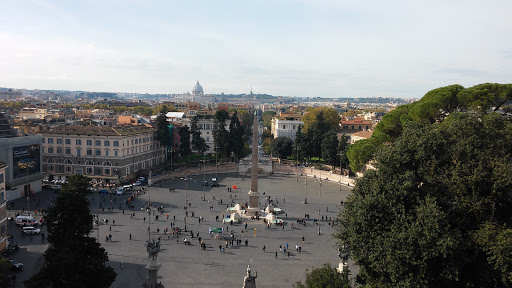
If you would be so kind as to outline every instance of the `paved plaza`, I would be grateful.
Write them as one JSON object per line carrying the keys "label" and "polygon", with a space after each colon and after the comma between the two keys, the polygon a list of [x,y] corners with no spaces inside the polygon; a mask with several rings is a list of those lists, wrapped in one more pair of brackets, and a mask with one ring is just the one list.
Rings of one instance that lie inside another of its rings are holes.
{"label": "paved plaza", "polygon": [[[292,175],[259,176],[260,203],[264,205],[266,196],[278,202],[277,206],[285,211],[280,217],[286,222],[284,229],[277,225],[268,230],[262,220],[243,219],[241,224],[223,224],[220,220],[232,201],[246,203],[250,186],[250,177],[243,178],[235,173],[205,176],[209,183],[212,177],[218,177],[219,187],[203,186],[203,175],[191,176],[191,180],[176,179],[145,188],[146,192],[135,197],[133,211],[124,204],[131,193],[120,196],[100,195],[90,195],[91,213],[98,214],[100,219],[109,219],[108,225],[102,225],[92,230],[91,235],[95,237],[99,234],[100,243],[108,252],[110,263],[117,273],[117,278],[111,287],[141,287],[147,276],[146,266],[148,259],[145,244],[148,239],[148,223],[151,219],[151,239],[161,238],[161,250],[158,257],[161,267],[158,281],[167,287],[241,287],[249,263],[253,272],[258,271],[257,286],[262,287],[290,287],[294,282],[305,279],[305,270],[320,266],[327,261],[336,267],[340,259],[336,255],[335,240],[331,237],[334,230],[329,227],[329,221],[321,221],[321,217],[334,219],[338,214],[341,201],[345,201],[352,187],[343,186],[327,181],[322,181],[321,190],[318,179],[307,178],[307,204],[303,204],[306,193],[305,177]],[[208,232],[210,228],[225,228],[225,236],[229,236],[233,230],[235,238],[241,239],[241,244],[230,246],[221,253],[219,245],[225,246],[225,240],[213,239]],[[33,254],[20,258],[34,259],[37,265],[45,246],[37,237],[20,244],[33,245],[39,249],[25,247],[24,253]],[[186,221],[187,230],[177,239],[163,233],[167,227],[170,232],[172,222],[183,230],[185,226],[185,212],[186,198],[190,204]],[[148,215],[147,210],[141,209],[150,199],[154,207],[162,206],[165,212]],[[304,218],[305,214],[311,215],[306,227],[299,225],[293,230],[290,223],[296,224],[297,218]],[[18,279],[26,279],[34,269],[29,266]],[[201,250],[196,232],[206,242],[206,250]],[[291,255],[279,252],[280,244],[283,248],[288,244]],[[321,232],[318,236],[318,226],[312,222],[318,218]],[[193,245],[183,245],[183,238],[189,239]],[[302,246],[302,253],[296,252],[296,245]],[[113,211],[107,210],[111,198]],[[227,190],[234,185],[238,187],[231,192]],[[104,240],[111,233],[112,241]],[[24,205],[21,198],[16,205]],[[355,276],[354,265],[349,263]],[[190,238],[190,231],[194,232],[194,238]],[[103,208],[98,209],[97,199]],[[171,193],[168,187],[176,187]],[[201,201],[204,193],[207,201]]]}

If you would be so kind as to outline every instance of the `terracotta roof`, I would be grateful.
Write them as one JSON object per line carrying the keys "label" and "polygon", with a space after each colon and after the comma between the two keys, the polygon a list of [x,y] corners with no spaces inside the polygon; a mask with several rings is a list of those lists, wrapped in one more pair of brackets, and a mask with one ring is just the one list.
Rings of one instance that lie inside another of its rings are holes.
{"label": "terracotta roof", "polygon": [[371,137],[373,133],[373,131],[361,131],[357,132],[351,135],[351,137],[358,137],[365,138],[367,139]]}

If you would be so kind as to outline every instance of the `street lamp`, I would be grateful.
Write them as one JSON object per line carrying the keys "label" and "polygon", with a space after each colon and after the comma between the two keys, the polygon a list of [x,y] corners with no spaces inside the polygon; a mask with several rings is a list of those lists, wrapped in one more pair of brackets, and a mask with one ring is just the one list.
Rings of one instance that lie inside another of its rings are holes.
{"label": "street lamp", "polygon": [[341,186],[342,180],[342,155],[344,155],[344,153],[340,151],[338,154],[340,159],[340,172],[339,191],[342,191],[342,184]]}
{"label": "street lamp", "polygon": [[204,157],[204,153],[203,156],[203,185],[202,183],[203,187],[203,201],[205,201],[205,186],[206,188],[205,183],[206,185],[205,180],[206,182],[205,177],[205,168],[206,162]]}
{"label": "street lamp", "polygon": [[[186,198],[185,205],[184,209],[185,209],[187,215],[188,205],[188,184],[189,180],[192,180],[192,178],[186,177],[185,178],[181,178],[185,181],[186,191],[185,189],[186,195],[185,193]],[[186,220],[186,215],[184,218],[184,225],[185,231],[187,231]]]}
{"label": "street lamp", "polygon": [[307,181],[306,179],[304,183],[305,185],[305,197],[304,204],[307,204]]}
{"label": "street lamp", "polygon": [[298,182],[298,176],[299,178],[298,173],[299,173],[298,170],[299,170],[298,168],[299,164],[298,166],[299,157],[298,159],[299,156],[300,146],[297,146],[297,157],[296,161],[297,171],[297,177],[296,181]]}
{"label": "street lamp", "polygon": [[218,168],[217,157],[217,153],[218,155],[217,151],[219,147],[217,146],[214,147],[215,152],[216,162],[216,177],[218,173]]}

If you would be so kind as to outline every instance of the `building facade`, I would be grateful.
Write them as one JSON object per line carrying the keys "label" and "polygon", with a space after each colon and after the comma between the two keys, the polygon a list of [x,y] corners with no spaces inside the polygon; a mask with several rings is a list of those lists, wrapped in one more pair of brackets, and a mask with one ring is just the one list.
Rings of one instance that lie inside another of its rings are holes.
{"label": "building facade", "polygon": [[7,165],[6,163],[0,162],[0,251],[4,250],[8,247],[7,216],[7,206],[6,208],[7,198],[5,186],[5,177],[6,173]]}
{"label": "building facade", "polygon": [[294,120],[281,120],[274,117],[272,120],[271,127],[271,134],[272,132],[274,138],[281,137],[287,137],[295,141],[295,138],[298,128],[299,125],[304,125],[304,121]]}
{"label": "building facade", "polygon": [[34,194],[42,191],[42,179],[44,178],[41,165],[42,161],[42,155],[41,151],[42,139],[40,135],[27,135],[29,136],[0,138],[0,161],[7,164],[5,175],[6,196],[8,201]]}
{"label": "building facade", "polygon": [[120,126],[116,127],[96,126],[71,126],[67,125],[58,127],[39,133],[43,138],[43,172],[48,175],[48,180],[65,180],[68,175],[79,174],[89,177],[95,182],[116,183],[126,179],[139,170],[147,169],[165,162],[165,147],[161,147],[154,134],[154,128],[143,126]]}

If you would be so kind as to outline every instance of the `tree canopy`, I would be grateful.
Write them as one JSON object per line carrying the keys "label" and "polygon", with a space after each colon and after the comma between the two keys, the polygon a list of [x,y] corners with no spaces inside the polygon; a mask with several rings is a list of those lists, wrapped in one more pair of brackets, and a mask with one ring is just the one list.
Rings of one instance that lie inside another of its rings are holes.
{"label": "tree canopy", "polygon": [[283,158],[285,159],[289,156],[291,156],[293,149],[293,142],[289,137],[285,137],[281,136],[271,140],[270,145],[271,150],[273,155],[279,158]]}
{"label": "tree canopy", "polygon": [[45,219],[47,225],[49,246],[44,255],[46,261],[41,271],[25,282],[26,286],[30,288],[63,287],[110,287],[116,277],[114,269],[105,265],[108,260],[107,252],[102,248],[97,240],[88,236],[92,228],[92,222],[93,218],[89,211],[89,204],[87,199],[89,179],[81,174],[68,177],[69,184],[64,184],[53,208],[49,209]]}
{"label": "tree canopy", "polygon": [[293,287],[298,288],[347,288],[351,287],[349,282],[347,273],[339,274],[335,267],[331,266],[330,263],[326,263],[320,268],[314,268],[310,271],[306,270],[306,277],[304,285],[301,280],[293,284]]}
{"label": "tree canopy", "polygon": [[[376,170],[368,170],[358,182],[340,214],[336,237],[340,240],[339,245],[347,244],[351,250],[351,256],[360,268],[359,278],[370,287],[510,287],[512,283],[512,198],[512,120],[495,113],[484,114],[459,112],[450,114],[443,122],[426,125],[411,120],[403,124],[401,133],[391,145],[382,145],[376,153]],[[360,140],[351,146],[356,147]]]}
{"label": "tree canopy", "polygon": [[320,115],[324,126],[325,124],[325,130],[322,132],[326,132],[330,130],[338,130],[339,126],[340,118],[339,114],[333,108],[325,107],[319,107],[309,110],[308,112],[303,118],[304,125],[303,129],[306,134],[312,126],[314,130],[313,124],[318,121]]}
{"label": "tree canopy", "polygon": [[271,123],[272,119],[276,114],[276,112],[274,111],[265,111],[262,115],[263,123],[264,127],[265,127],[270,130],[271,128]]}
{"label": "tree canopy", "polygon": [[[504,84],[487,83],[468,88],[457,85],[452,85],[435,89],[425,94],[421,100],[405,105],[400,106],[388,113],[384,115],[382,121],[377,125],[373,134],[369,141],[352,146],[348,153],[351,166],[353,170],[360,170],[363,164],[367,162],[373,157],[373,153],[382,145],[386,143],[391,143],[401,135],[404,126],[409,122],[414,122],[426,125],[443,122],[446,117],[456,112],[473,112],[487,113],[498,110],[508,101],[512,101],[512,84]],[[365,148],[361,149],[364,144]]]}

